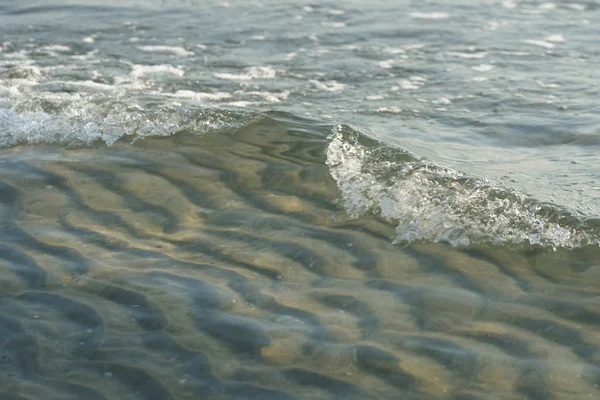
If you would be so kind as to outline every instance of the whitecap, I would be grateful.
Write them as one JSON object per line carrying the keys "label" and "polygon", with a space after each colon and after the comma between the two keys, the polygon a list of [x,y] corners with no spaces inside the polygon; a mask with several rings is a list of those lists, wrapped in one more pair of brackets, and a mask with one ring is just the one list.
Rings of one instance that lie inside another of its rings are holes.
{"label": "whitecap", "polygon": [[389,47],[385,47],[384,49],[383,47],[383,52],[390,54],[403,54],[406,52],[405,50],[401,48]]}
{"label": "whitecap", "polygon": [[493,65],[489,64],[481,64],[477,66],[473,66],[472,69],[479,72],[487,72],[493,69],[494,67]]}
{"label": "whitecap", "polygon": [[383,60],[378,62],[377,65],[381,68],[386,69],[391,69],[395,61],[394,59],[386,59],[388,60]]}
{"label": "whitecap", "polygon": [[68,52],[72,49],[68,46],[62,45],[50,45],[39,48],[39,50],[43,51],[52,52]]}
{"label": "whitecap", "polygon": [[332,92],[341,91],[345,89],[346,85],[333,80],[323,82],[315,80],[313,80],[309,81],[319,89]]}
{"label": "whitecap", "polygon": [[229,106],[242,108],[254,105],[256,105],[259,103],[248,101],[234,101],[236,102],[232,102],[224,103],[224,105]]}
{"label": "whitecap", "polygon": [[337,28],[335,29],[343,28],[347,25],[343,22],[322,22],[322,25],[326,27]]}
{"label": "whitecap", "polygon": [[451,16],[447,13],[439,12],[424,13],[420,12],[414,12],[409,14],[411,17],[417,19],[438,20],[449,18]]}
{"label": "whitecap", "polygon": [[130,75],[137,78],[144,76],[148,74],[165,73],[174,75],[178,76],[182,76],[186,73],[183,69],[166,64],[158,65],[149,65],[131,64],[132,71]]}
{"label": "whitecap", "polygon": [[145,52],[161,53],[170,54],[178,56],[189,56],[194,55],[194,52],[186,50],[185,48],[178,46],[154,45],[147,45],[143,46],[138,46],[138,49]]}
{"label": "whitecap", "polygon": [[399,83],[400,88],[408,90],[415,90],[419,89],[422,85],[416,84],[416,83],[409,80],[401,80]]}
{"label": "whitecap", "polygon": [[545,40],[549,42],[565,42],[565,39],[563,35],[561,34],[553,34],[546,37]]}
{"label": "whitecap", "polygon": [[481,59],[486,57],[488,53],[484,51],[476,52],[456,52],[451,51],[445,53],[450,56],[468,59]]}
{"label": "whitecap", "polygon": [[537,80],[536,82],[540,87],[545,88],[555,88],[560,87],[560,85],[552,83],[544,83],[543,81]]}
{"label": "whitecap", "polygon": [[196,92],[188,90],[179,90],[170,96],[173,96],[183,98],[199,100],[203,100],[218,101],[228,99],[232,97],[232,95],[228,93],[224,92],[207,93],[205,92]]}
{"label": "whitecap", "polygon": [[220,73],[216,73],[212,74],[217,78],[227,80],[248,81],[254,79],[271,79],[275,77],[277,73],[275,69],[269,66],[256,66],[248,69],[246,73],[242,74]]}
{"label": "whitecap", "polygon": [[439,99],[432,101],[432,103],[437,104],[443,105],[447,105],[451,104],[451,100],[445,97],[440,97]]}
{"label": "whitecap", "polygon": [[242,91],[239,91],[235,93],[248,96],[260,97],[269,102],[273,103],[277,103],[283,101],[281,100],[286,100],[289,95],[288,91],[277,93],[265,91],[250,91],[246,92]]}
{"label": "whitecap", "polygon": [[389,106],[387,107],[381,107],[376,109],[375,111],[381,113],[385,113],[398,114],[403,112],[403,110],[401,108],[393,106]]}
{"label": "whitecap", "polygon": [[556,46],[552,43],[547,41],[530,39],[527,39],[522,41],[523,43],[532,45],[546,48],[550,49],[555,47]]}

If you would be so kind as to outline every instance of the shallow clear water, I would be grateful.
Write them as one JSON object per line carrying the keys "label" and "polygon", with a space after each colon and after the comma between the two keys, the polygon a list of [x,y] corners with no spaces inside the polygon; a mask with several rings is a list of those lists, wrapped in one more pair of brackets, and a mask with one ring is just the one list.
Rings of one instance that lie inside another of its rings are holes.
{"label": "shallow clear water", "polygon": [[598,321],[600,214],[598,73],[600,4],[594,1],[549,3],[528,1],[432,2],[158,2],[70,1],[61,3],[4,1],[0,5],[0,372],[2,398],[168,399],[225,398],[589,399],[599,397]]}

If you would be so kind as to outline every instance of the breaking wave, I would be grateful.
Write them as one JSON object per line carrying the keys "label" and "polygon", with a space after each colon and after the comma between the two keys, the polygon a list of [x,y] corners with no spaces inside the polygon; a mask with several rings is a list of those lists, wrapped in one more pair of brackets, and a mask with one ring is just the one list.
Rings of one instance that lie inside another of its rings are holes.
{"label": "breaking wave", "polygon": [[409,242],[417,240],[443,242],[460,247],[476,243],[509,244],[526,244],[570,248],[600,243],[596,221],[576,215],[554,205],[543,203],[516,191],[496,186],[485,179],[468,176],[457,171],[411,156],[408,152],[379,144],[360,135],[347,126],[336,126],[327,149],[327,164],[339,188],[344,207],[352,218],[356,218],[368,212],[378,213],[385,219],[396,224],[396,242]]}

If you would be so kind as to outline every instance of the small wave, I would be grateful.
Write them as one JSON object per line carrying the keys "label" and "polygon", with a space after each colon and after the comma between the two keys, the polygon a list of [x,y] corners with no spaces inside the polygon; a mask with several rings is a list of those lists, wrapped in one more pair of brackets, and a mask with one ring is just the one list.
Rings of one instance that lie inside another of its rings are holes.
{"label": "small wave", "polygon": [[20,113],[12,109],[0,108],[0,149],[23,144],[58,144],[70,146],[90,145],[95,142],[102,142],[109,145],[124,137],[130,137],[134,140],[149,136],[167,136],[186,131],[200,134],[228,129],[237,128],[246,124],[255,118],[256,114],[235,112],[230,110],[197,110],[174,106],[161,106],[154,109],[143,109],[139,105],[117,103],[95,106],[89,103],[82,107],[78,102],[62,109],[57,114],[43,111]]}
{"label": "small wave", "polygon": [[373,211],[396,225],[396,242],[410,242],[416,240],[443,242],[459,247],[468,246],[475,243],[512,244],[524,244],[571,248],[600,243],[600,236],[594,228],[586,225],[585,221],[551,205],[541,203],[518,192],[498,187],[485,179],[469,177],[459,172],[422,160],[416,159],[407,152],[378,144],[361,136],[346,126],[337,126],[334,130],[327,152],[327,165],[339,188],[345,209],[352,219]]}

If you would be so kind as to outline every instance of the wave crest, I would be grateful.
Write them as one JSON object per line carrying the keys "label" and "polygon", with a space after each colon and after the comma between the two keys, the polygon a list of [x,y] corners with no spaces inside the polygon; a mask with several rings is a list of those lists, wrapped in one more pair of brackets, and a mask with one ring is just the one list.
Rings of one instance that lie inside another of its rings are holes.
{"label": "wave crest", "polygon": [[327,165],[339,188],[345,209],[353,219],[367,212],[379,213],[382,217],[396,224],[396,242],[410,242],[416,240],[443,242],[459,247],[468,246],[475,243],[513,244],[525,244],[571,248],[600,243],[599,236],[589,222],[553,205],[539,202],[518,192],[495,186],[485,179],[475,178],[412,156],[407,152],[377,143],[361,136],[347,126],[336,126],[327,149]]}

